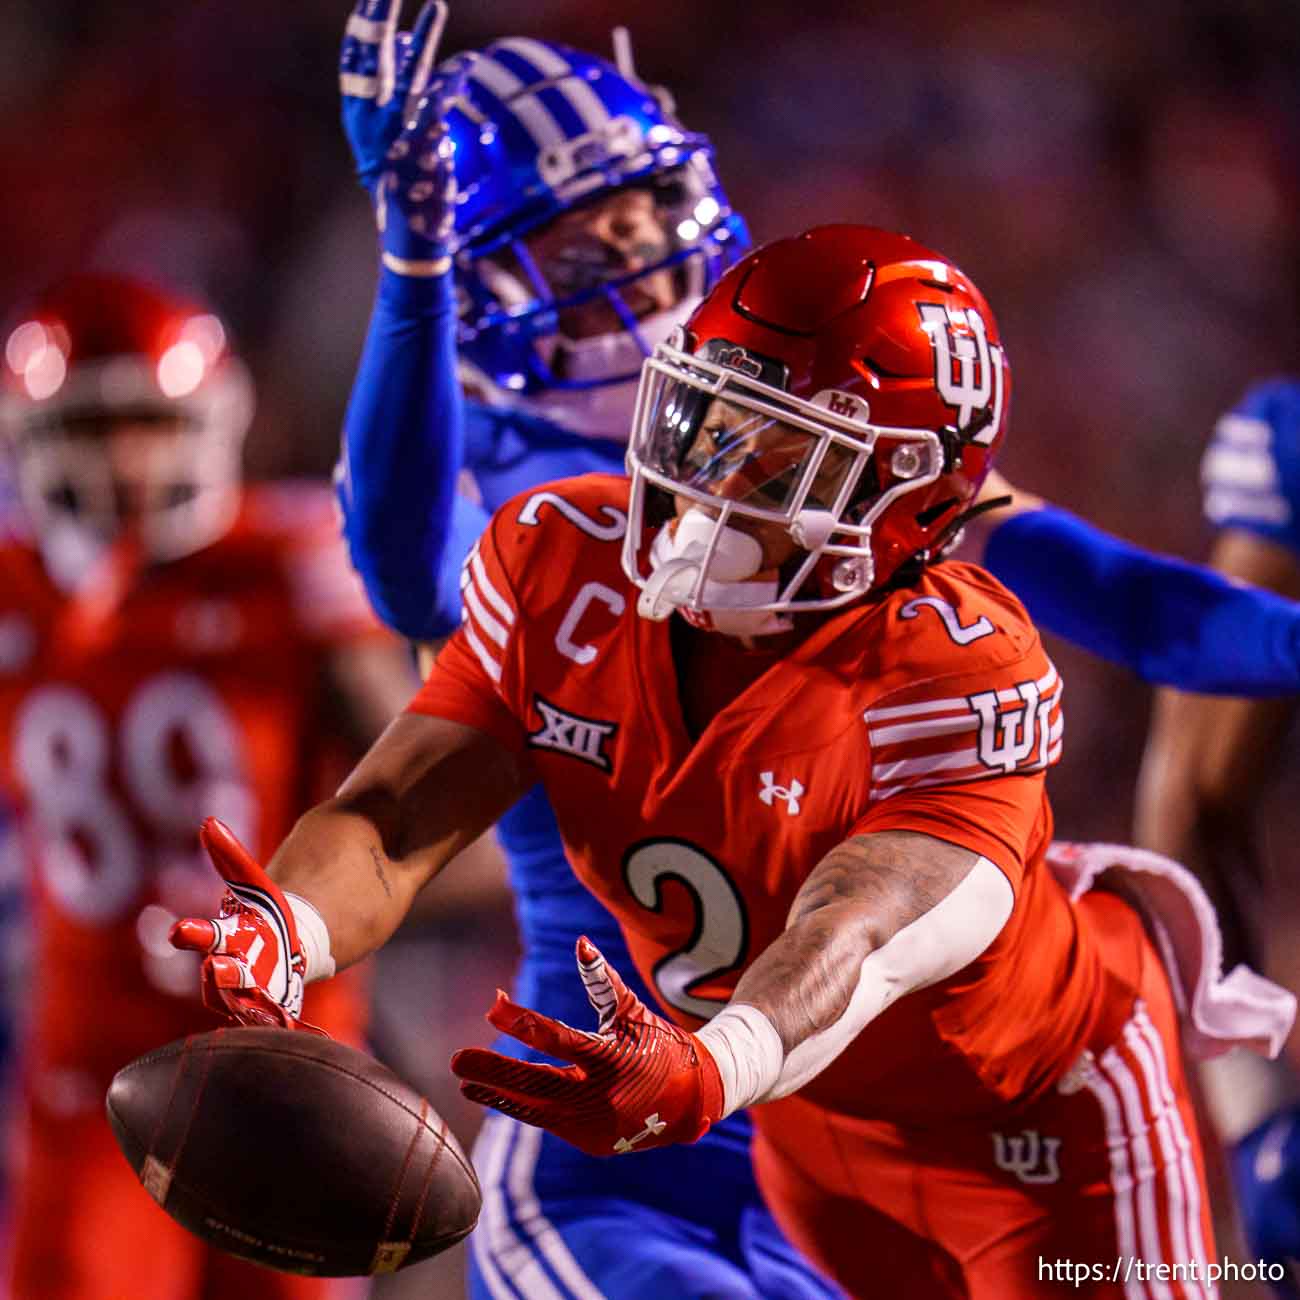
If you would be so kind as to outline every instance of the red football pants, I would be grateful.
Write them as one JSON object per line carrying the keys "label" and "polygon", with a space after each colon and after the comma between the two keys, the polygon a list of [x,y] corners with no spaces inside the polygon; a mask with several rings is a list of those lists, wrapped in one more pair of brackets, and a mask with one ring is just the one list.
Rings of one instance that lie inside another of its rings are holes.
{"label": "red football pants", "polygon": [[855,1297],[905,1297],[909,1300],[1024,1300],[1046,1297],[1139,1300],[1200,1300],[1217,1292],[1205,1279],[1214,1248],[1201,1152],[1181,1061],[1176,1016],[1166,974],[1135,913],[1115,897],[1097,893],[1079,902],[1099,931],[1104,963],[1139,993],[1120,1032],[1088,1045],[1088,1052],[1055,1089],[1029,1105],[1006,1109],[982,1122],[940,1123],[923,1130],[835,1114],[795,1097],[756,1108],[755,1163],[763,1195],[794,1244]]}

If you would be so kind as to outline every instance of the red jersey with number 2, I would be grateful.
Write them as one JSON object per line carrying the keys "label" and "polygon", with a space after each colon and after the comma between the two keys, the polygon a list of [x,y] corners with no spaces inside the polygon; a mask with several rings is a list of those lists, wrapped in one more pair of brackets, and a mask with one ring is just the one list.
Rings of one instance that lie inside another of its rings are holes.
{"label": "red jersey with number 2", "polygon": [[[1061,683],[1020,603],[983,569],[953,562],[933,566],[916,585],[833,615],[720,708],[694,740],[683,721],[669,626],[637,615],[637,591],[619,567],[628,483],[607,475],[558,482],[513,500],[498,513],[465,567],[464,620],[410,709],[459,720],[488,732],[526,758],[548,790],[573,868],[620,920],[641,973],[676,1020],[695,1028],[728,998],[745,967],[780,934],[798,888],[826,853],[851,835],[909,829],[964,846],[996,863],[1016,893],[1013,916],[989,950],[957,974],[890,1006],[803,1094],[835,1109],[906,1122],[981,1113],[1007,1100],[1037,1095],[1070,1065],[1106,1007],[1096,943],[1043,863],[1052,828],[1043,777],[1062,749]],[[707,674],[709,642],[702,640],[693,671]],[[736,653],[719,637],[717,654]]]}

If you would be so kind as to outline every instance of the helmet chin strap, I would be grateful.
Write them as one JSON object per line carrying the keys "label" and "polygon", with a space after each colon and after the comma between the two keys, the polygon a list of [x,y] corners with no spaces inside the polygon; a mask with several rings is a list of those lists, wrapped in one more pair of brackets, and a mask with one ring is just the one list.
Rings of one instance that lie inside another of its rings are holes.
{"label": "helmet chin strap", "polygon": [[651,549],[650,563],[652,571],[638,599],[638,614],[654,621],[663,621],[676,610],[691,611],[693,595],[702,570],[706,571],[697,608],[707,613],[713,628],[726,635],[748,637],[771,635],[791,629],[791,619],[772,610],[753,608],[775,601],[779,587],[777,580],[751,580],[761,569],[764,554],[758,540],[726,525],[694,506],[683,515],[660,528]]}

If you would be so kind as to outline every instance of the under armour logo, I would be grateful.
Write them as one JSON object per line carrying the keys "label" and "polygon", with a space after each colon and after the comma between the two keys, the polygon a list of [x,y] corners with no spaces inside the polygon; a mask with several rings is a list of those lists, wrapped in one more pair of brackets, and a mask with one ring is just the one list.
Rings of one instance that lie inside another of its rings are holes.
{"label": "under armour logo", "polygon": [[1037,1130],[1025,1130],[1021,1134],[1010,1136],[993,1133],[994,1157],[997,1167],[1016,1176],[1021,1181],[1028,1184],[1053,1183],[1059,1181],[1061,1174],[1056,1154],[1061,1145],[1061,1139],[1042,1137]]}
{"label": "under armour logo", "polygon": [[993,406],[992,418],[970,440],[978,445],[991,443],[999,427],[1003,391],[1001,348],[989,344],[985,325],[979,312],[973,308],[952,308],[936,303],[918,303],[917,307],[935,353],[936,386],[942,401],[957,410],[956,428],[963,431],[971,423],[974,413]]}
{"label": "under armour logo", "polygon": [[641,1131],[629,1138],[620,1138],[614,1145],[614,1151],[618,1154],[624,1154],[633,1150],[637,1144],[649,1137],[661,1134],[667,1127],[656,1112],[645,1119],[645,1126]]}
{"label": "under armour logo", "polygon": [[613,767],[610,759],[603,749],[604,741],[617,731],[617,723],[599,721],[564,712],[535,694],[533,703],[542,719],[542,726],[536,731],[528,734],[527,742],[530,746],[548,749],[574,757],[608,772]]}
{"label": "under armour logo", "polygon": [[806,791],[804,785],[796,779],[791,781],[788,787],[775,785],[775,774],[771,771],[766,771],[759,774],[763,785],[758,797],[767,805],[771,807],[776,799],[785,800],[788,815],[793,816],[798,815],[800,808],[800,798]]}

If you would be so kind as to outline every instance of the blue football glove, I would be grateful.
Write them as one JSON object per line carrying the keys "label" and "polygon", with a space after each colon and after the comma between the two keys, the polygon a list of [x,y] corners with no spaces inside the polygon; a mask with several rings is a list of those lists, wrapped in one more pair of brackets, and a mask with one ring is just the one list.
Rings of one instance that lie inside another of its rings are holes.
{"label": "blue football glove", "polygon": [[452,102],[462,95],[472,56],[451,60],[433,76],[434,61],[448,14],[445,0],[431,0],[422,7],[411,33],[397,31],[402,0],[359,0],[347,22],[339,63],[343,126],[362,182],[373,198],[384,266],[402,276],[437,277],[451,268],[448,246],[454,220],[455,186],[452,145],[444,117]]}

